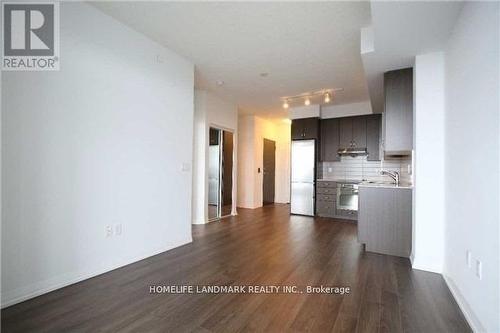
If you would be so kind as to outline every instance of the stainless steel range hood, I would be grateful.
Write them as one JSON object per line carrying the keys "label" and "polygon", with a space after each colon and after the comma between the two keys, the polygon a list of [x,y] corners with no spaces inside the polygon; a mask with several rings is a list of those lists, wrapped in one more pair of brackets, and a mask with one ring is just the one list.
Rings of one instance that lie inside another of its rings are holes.
{"label": "stainless steel range hood", "polygon": [[350,147],[348,148],[342,148],[338,149],[337,153],[340,155],[358,156],[359,155],[367,155],[367,149],[365,148]]}

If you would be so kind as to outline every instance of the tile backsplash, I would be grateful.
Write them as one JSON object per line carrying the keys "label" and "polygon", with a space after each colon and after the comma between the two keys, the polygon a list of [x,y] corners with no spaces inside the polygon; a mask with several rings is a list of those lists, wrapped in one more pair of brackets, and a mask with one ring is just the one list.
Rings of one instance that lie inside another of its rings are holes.
{"label": "tile backsplash", "polygon": [[338,180],[353,180],[386,181],[390,181],[391,177],[380,175],[381,169],[399,172],[401,177],[400,180],[405,183],[412,183],[412,160],[411,156],[394,159],[388,159],[380,161],[367,161],[367,156],[358,156],[354,157],[348,156],[342,156],[341,161],[335,162],[320,162],[318,165],[318,178]]}

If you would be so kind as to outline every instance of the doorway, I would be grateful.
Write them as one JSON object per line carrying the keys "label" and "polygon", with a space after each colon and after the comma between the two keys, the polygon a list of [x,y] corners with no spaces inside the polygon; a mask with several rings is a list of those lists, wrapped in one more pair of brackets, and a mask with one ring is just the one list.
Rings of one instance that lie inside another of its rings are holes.
{"label": "doorway", "polygon": [[263,148],[263,205],[273,204],[275,200],[275,162],[276,144],[274,140],[264,139]]}
{"label": "doorway", "polygon": [[226,216],[231,214],[232,208],[232,199],[233,177],[233,133],[227,131],[223,131],[222,160],[222,199],[221,216]]}
{"label": "doorway", "polygon": [[232,209],[233,168],[233,133],[228,131],[212,127],[211,126],[209,131],[208,172],[208,221],[215,220],[225,216],[231,215]]}

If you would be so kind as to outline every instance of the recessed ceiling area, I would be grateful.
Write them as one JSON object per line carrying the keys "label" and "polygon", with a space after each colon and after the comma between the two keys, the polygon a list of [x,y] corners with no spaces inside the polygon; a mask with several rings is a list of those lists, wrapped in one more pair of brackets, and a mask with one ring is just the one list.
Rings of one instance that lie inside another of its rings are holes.
{"label": "recessed ceiling area", "polygon": [[280,97],[296,95],[326,88],[344,88],[334,98],[331,104],[343,104],[368,100],[369,96],[360,54],[360,29],[370,24],[370,6],[369,2],[207,2],[97,2],[92,4],[109,15],[167,47],[195,64],[195,87],[210,91],[223,98],[237,104],[242,114],[253,114],[271,117],[279,117],[285,115]]}
{"label": "recessed ceiling area", "polygon": [[391,2],[375,1],[371,3],[372,28],[373,50],[362,53],[362,59],[371,99],[373,113],[379,113],[383,111],[383,72],[413,66],[415,55],[443,50],[464,3],[457,1],[435,1],[429,2],[419,1]]}

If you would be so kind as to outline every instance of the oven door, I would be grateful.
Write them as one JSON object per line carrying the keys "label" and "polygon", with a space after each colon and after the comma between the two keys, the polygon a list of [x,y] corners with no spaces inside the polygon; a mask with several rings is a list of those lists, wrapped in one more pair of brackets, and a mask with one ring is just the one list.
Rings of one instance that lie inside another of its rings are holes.
{"label": "oven door", "polygon": [[338,184],[337,191],[337,209],[357,211],[358,209],[358,186],[353,184]]}

